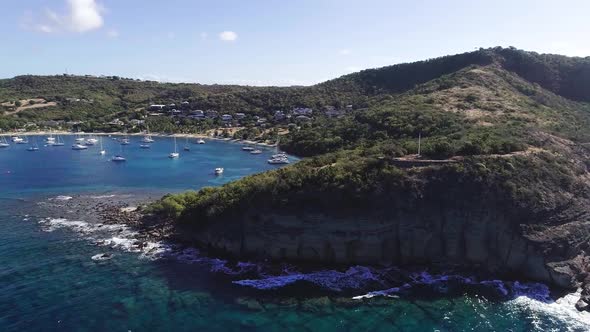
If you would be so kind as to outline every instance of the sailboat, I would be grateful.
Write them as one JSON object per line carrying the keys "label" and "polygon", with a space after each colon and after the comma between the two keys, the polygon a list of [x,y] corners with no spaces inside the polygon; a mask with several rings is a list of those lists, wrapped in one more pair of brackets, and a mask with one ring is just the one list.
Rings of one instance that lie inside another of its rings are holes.
{"label": "sailboat", "polygon": [[98,141],[99,140],[94,137],[89,137],[91,138],[86,139],[85,144],[88,145],[92,146],[95,145]]}
{"label": "sailboat", "polygon": [[121,139],[120,144],[123,145],[129,145],[130,143],[130,141],[127,135],[125,135],[124,138]]}
{"label": "sailboat", "polygon": [[174,137],[174,152],[173,152],[169,154],[169,158],[174,159],[179,157],[179,153],[177,151],[176,137]]}
{"label": "sailboat", "polygon": [[258,149],[257,146],[258,145],[255,145],[255,149],[251,151],[250,150],[250,154],[256,155],[258,154],[262,154],[262,150]]}
{"label": "sailboat", "polygon": [[100,155],[104,155],[106,154],[106,150],[103,149],[102,138],[103,137],[99,137],[100,147],[99,155],[100,153]]}
{"label": "sailboat", "polygon": [[205,142],[201,137],[199,140],[198,138],[197,144],[205,144]]}
{"label": "sailboat", "polygon": [[183,149],[185,150],[183,151],[190,151],[190,145],[189,147],[188,137],[185,137],[185,144]]}
{"label": "sailboat", "polygon": [[65,145],[63,141],[60,136],[56,136],[56,140],[55,142],[50,145],[52,146],[63,146]]}
{"label": "sailboat", "polygon": [[7,141],[5,136],[0,136],[0,148],[6,148],[10,146],[10,145]]}
{"label": "sailboat", "polygon": [[80,133],[80,131],[77,132],[77,138],[76,136],[75,142],[79,143],[83,143],[85,140],[85,139]]}
{"label": "sailboat", "polygon": [[50,131],[50,136],[46,138],[46,144],[49,145],[53,145],[55,142],[55,137],[53,137],[53,135]]}
{"label": "sailboat", "polygon": [[120,149],[121,153],[116,155],[112,157],[111,161],[116,162],[125,162],[126,160],[126,159],[122,154],[122,146],[120,146]]}
{"label": "sailboat", "polygon": [[13,139],[13,141],[17,144],[28,144],[28,139],[25,135],[23,140],[23,138],[21,138]]}
{"label": "sailboat", "polygon": [[279,152],[279,145],[280,139],[277,139],[277,141],[275,147],[275,154],[271,155],[272,159],[288,159],[287,156],[284,152]]}
{"label": "sailboat", "polygon": [[146,134],[141,141],[143,143],[153,143],[154,141],[150,134],[149,133],[149,128],[146,124]]}
{"label": "sailboat", "polygon": [[38,145],[37,147],[36,139],[34,138],[33,137],[33,142],[27,149],[27,151],[38,151],[39,149]]}

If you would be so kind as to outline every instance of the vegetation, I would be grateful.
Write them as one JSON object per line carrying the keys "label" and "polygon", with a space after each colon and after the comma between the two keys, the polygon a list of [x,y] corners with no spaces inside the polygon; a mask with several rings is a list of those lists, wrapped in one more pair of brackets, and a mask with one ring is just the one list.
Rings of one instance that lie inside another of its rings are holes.
{"label": "vegetation", "polygon": [[[245,113],[241,128],[232,134],[225,129],[219,129],[218,134],[225,137],[273,141],[280,137],[281,148],[290,153],[309,158],[289,167],[248,177],[219,188],[206,188],[199,191],[167,196],[150,207],[151,211],[183,222],[201,224],[250,209],[315,209],[337,213],[344,208],[365,211],[382,210],[393,199],[406,200],[420,194],[423,188],[444,184],[462,190],[455,183],[467,184],[498,192],[516,201],[534,205],[536,194],[558,190],[577,191],[581,150],[571,151],[570,146],[590,142],[590,58],[575,58],[526,52],[512,48],[493,48],[418,62],[362,71],[309,87],[248,87],[225,85],[169,84],[112,77],[108,78],[61,76],[23,76],[0,81],[0,100],[11,102],[37,97],[56,102],[57,106],[25,109],[18,112],[4,106],[4,115],[0,115],[0,129],[8,129],[49,120],[83,121],[82,130],[115,130],[107,122],[117,118],[126,122],[145,119],[151,130],[161,132],[201,132],[224,125],[219,119],[196,120],[165,117],[148,117],[147,105],[187,102],[186,109],[211,109],[230,114]],[[275,110],[288,110],[295,107],[310,107],[316,110],[311,121],[273,121]],[[317,111],[328,105],[341,109],[350,103],[355,109],[332,119]],[[403,166],[404,161],[417,160],[439,159],[444,163],[413,168]],[[264,126],[257,125],[256,116],[270,119]]]}

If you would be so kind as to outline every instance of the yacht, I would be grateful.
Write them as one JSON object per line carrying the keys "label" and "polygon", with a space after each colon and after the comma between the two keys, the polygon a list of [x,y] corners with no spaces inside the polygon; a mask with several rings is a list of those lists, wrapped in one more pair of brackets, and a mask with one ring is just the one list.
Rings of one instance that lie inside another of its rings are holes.
{"label": "yacht", "polygon": [[197,143],[200,144],[205,144],[205,139],[204,141],[201,137],[201,139],[198,139]]}
{"label": "yacht", "polygon": [[85,145],[77,143],[76,142],[73,146],[72,144],[72,149],[75,150],[85,150],[89,148]]}
{"label": "yacht", "polygon": [[176,137],[174,137],[174,152],[173,152],[169,154],[169,158],[173,159],[178,158],[180,154],[177,151]]}
{"label": "yacht", "polygon": [[291,162],[285,157],[280,157],[278,158],[272,158],[267,161],[270,164],[288,164]]}
{"label": "yacht", "polygon": [[126,138],[122,138],[120,141],[120,144],[123,145],[129,145],[130,143],[130,142],[129,138],[125,137]]}
{"label": "yacht", "polygon": [[282,152],[276,154],[273,154],[271,157],[271,158],[276,159],[283,158],[287,158],[287,157],[286,153]]}
{"label": "yacht", "polygon": [[256,150],[251,146],[243,146],[242,149],[244,151],[251,151]]}
{"label": "yacht", "polygon": [[256,149],[252,151],[249,153],[255,155],[259,154],[262,154],[262,150]]}
{"label": "yacht", "polygon": [[113,156],[111,160],[114,162],[125,162],[126,160],[126,158],[120,155],[117,155]]}
{"label": "yacht", "polygon": [[16,136],[12,136],[14,137],[11,137],[12,142],[16,143],[23,142],[24,140],[23,138]]}
{"label": "yacht", "polygon": [[50,132],[50,136],[46,138],[46,141],[47,145],[52,145],[54,144],[56,139],[55,138]]}
{"label": "yacht", "polygon": [[225,169],[220,167],[215,169],[215,173],[216,175],[220,175],[223,174],[224,170]]}
{"label": "yacht", "polygon": [[151,148],[151,145],[149,144],[140,144],[140,148],[143,149],[147,149]]}

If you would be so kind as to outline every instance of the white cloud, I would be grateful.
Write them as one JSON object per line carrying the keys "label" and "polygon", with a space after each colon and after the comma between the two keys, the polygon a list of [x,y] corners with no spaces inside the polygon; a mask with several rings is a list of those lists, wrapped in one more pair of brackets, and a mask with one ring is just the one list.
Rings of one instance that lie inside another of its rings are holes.
{"label": "white cloud", "polygon": [[120,34],[118,30],[114,29],[111,29],[107,31],[107,36],[111,38],[118,38]]}
{"label": "white cloud", "polygon": [[101,13],[104,10],[93,0],[68,0],[70,8],[70,12],[68,15],[68,20],[70,24],[70,28],[74,31],[79,32],[84,32],[100,28],[103,26],[103,19]]}
{"label": "white cloud", "polygon": [[347,49],[342,49],[337,52],[341,55],[347,55],[351,54],[351,50]]}
{"label": "white cloud", "polygon": [[95,0],[67,0],[68,9],[65,13],[60,14],[50,9],[45,9],[42,15],[35,15],[31,12],[26,12],[23,18],[23,27],[29,30],[37,31],[46,33],[63,32],[72,32],[83,33],[101,28],[104,24],[104,20],[102,15],[104,11],[103,7]]}
{"label": "white cloud", "polygon": [[220,40],[225,41],[233,42],[233,41],[237,40],[238,36],[236,32],[230,31],[224,31],[219,34],[219,36]]}

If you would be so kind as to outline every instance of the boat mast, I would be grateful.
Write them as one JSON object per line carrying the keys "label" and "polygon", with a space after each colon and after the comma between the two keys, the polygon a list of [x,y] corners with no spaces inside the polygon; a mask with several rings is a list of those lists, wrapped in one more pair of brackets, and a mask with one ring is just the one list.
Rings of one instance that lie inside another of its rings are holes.
{"label": "boat mast", "polygon": [[416,155],[420,156],[421,154],[421,132],[419,133],[418,144],[418,154]]}

